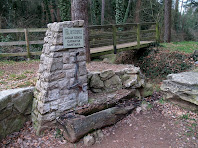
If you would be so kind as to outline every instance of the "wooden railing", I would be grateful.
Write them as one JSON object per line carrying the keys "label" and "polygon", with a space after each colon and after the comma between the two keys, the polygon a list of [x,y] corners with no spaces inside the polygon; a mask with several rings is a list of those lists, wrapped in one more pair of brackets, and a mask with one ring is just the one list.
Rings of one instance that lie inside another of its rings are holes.
{"label": "wooden railing", "polygon": [[[113,45],[115,55],[117,51],[117,45],[119,44],[133,42],[137,41],[137,46],[140,47],[140,41],[149,41],[153,40],[157,42],[159,42],[159,31],[158,24],[151,22],[152,23],[131,24],[111,25],[106,25],[100,26],[102,25],[94,26],[89,26],[89,30],[90,34],[89,36],[90,48],[100,47],[104,46]],[[26,52],[14,53],[0,53],[0,57],[22,56],[27,56],[28,59],[30,59],[31,55],[40,55],[42,51],[38,52],[31,52],[30,49],[30,45],[41,44],[45,43],[44,42],[43,40],[31,41],[29,39],[29,33],[42,32],[46,32],[47,28],[26,28],[24,29],[0,29],[0,34],[17,33],[24,33],[25,39],[25,41],[0,42],[0,46],[6,46],[25,45],[26,47]]]}
{"label": "wooden railing", "polygon": [[26,45],[26,51],[28,52],[12,53],[0,53],[0,57],[4,57],[21,56],[27,56],[29,60],[32,54],[33,55],[39,55],[42,53],[40,52],[30,52],[30,45],[41,44],[45,43],[44,42],[43,40],[31,41],[29,41],[29,37],[28,35],[29,33],[42,32],[46,32],[47,30],[47,28],[27,28],[23,29],[0,29],[0,34],[17,33],[24,33],[25,39],[25,41],[20,41],[4,42],[0,42],[0,46],[9,46],[22,45]]}
{"label": "wooden railing", "polygon": [[120,44],[126,43],[137,42],[137,48],[141,47],[140,46],[140,41],[150,41],[159,42],[160,39],[158,38],[160,37],[159,32],[159,28],[157,23],[152,22],[148,22],[148,23],[135,24],[135,23],[116,25],[91,26],[89,27],[90,33],[89,38],[90,44],[90,48],[94,48],[98,47],[105,46],[113,45],[115,55],[117,51],[117,45]]}

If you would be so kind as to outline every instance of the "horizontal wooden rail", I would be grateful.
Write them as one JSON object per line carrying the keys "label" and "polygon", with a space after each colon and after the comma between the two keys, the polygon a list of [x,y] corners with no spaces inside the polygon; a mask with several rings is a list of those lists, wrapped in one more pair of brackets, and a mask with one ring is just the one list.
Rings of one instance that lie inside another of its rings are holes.
{"label": "horizontal wooden rail", "polygon": [[[20,28],[16,29],[0,29],[0,33],[24,33],[25,32],[23,28]],[[47,28],[28,28],[28,32],[46,32],[47,30]]]}
{"label": "horizontal wooden rail", "polygon": [[[118,24],[100,25],[97,25],[89,26],[90,33],[89,38],[90,43],[90,47],[96,47],[107,46],[112,45],[114,50],[112,51],[117,54],[117,48],[118,44],[122,43],[126,43],[135,41],[137,42],[137,46],[138,48],[143,47],[139,44],[141,40],[151,40],[156,39],[156,42],[159,42],[159,25],[154,22],[145,22],[138,24],[134,23]],[[19,56],[27,56],[29,59],[31,55],[39,55],[42,53],[40,52],[30,52],[29,44],[30,45],[40,44],[44,44],[44,40],[33,41],[29,41],[28,34],[30,33],[34,33],[38,32],[39,33],[43,33],[47,31],[47,28],[25,28],[27,29],[21,28],[17,28],[19,29],[0,29],[0,34],[19,33],[24,33],[25,37],[25,41],[18,41],[4,42],[0,42],[0,46],[9,46],[22,45],[26,45],[27,52],[13,53],[0,53],[0,57]],[[145,26],[143,25],[149,25],[149,27],[152,25],[156,25],[156,29],[142,30],[141,31],[141,26]],[[147,35],[144,36],[144,34],[149,34],[150,33],[155,33],[155,35],[153,38],[153,34],[148,35],[148,38]],[[121,51],[121,49],[118,50]]]}
{"label": "horizontal wooden rail", "polygon": [[[26,45],[26,41],[15,41],[13,42],[0,42],[0,46],[7,46],[20,45]],[[42,44],[45,42],[42,40],[38,40],[40,41],[29,41],[29,44],[34,45],[38,44]]]}

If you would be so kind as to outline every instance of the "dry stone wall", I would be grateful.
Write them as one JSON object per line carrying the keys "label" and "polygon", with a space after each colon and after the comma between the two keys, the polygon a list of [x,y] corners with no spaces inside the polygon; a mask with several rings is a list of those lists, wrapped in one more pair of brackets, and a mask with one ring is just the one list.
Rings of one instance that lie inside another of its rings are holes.
{"label": "dry stone wall", "polygon": [[33,91],[34,88],[32,87],[27,87],[29,88],[24,88],[14,89],[2,91],[0,93],[0,140],[2,139],[9,134],[20,130],[25,122],[26,121],[30,119],[31,111],[32,111]]}
{"label": "dry stone wall", "polygon": [[95,72],[89,72],[88,77],[88,85],[90,90],[95,93],[108,92],[112,92],[121,89],[137,89],[143,87],[144,87],[145,82],[144,80],[144,76],[141,74],[140,69],[139,67],[135,67],[132,65],[128,68],[127,68],[115,71],[111,70],[107,70]]}
{"label": "dry stone wall", "polygon": [[[46,33],[46,37],[44,39],[45,43],[43,46],[42,54],[40,58],[40,64],[38,74],[38,80],[36,84],[36,90],[34,96],[35,96],[33,104],[32,120],[37,131],[39,132],[46,128],[55,123],[56,117],[60,116],[63,112],[78,106],[88,103],[88,93],[86,88],[87,86],[87,80],[86,59],[85,48],[67,49],[63,48],[63,28],[83,27],[85,21],[67,21],[65,22],[48,24],[48,29]],[[78,76],[78,80],[79,84],[76,88],[68,88],[75,83],[75,74],[76,68],[75,57],[77,54],[77,62],[79,66]]]}

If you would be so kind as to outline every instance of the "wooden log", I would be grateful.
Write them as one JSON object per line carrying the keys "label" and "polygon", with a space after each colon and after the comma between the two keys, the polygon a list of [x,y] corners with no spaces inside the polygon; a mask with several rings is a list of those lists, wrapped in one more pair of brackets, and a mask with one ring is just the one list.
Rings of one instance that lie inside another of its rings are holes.
{"label": "wooden log", "polygon": [[76,142],[86,134],[94,130],[99,129],[103,127],[112,125],[116,123],[116,122],[120,120],[128,113],[134,109],[134,106],[128,106],[126,107],[115,107],[111,108],[92,114],[88,116],[78,115],[73,115],[69,114],[65,116],[68,116],[64,119],[63,117],[57,118],[57,121],[59,125],[59,127],[63,129],[64,130],[63,134],[64,138],[73,143]]}
{"label": "wooden log", "polygon": [[98,104],[94,104],[94,103],[90,105],[82,107],[78,107],[75,112],[76,114],[83,115],[89,115],[103,110],[106,109],[113,107],[115,107],[118,103],[122,103],[122,102],[130,99],[135,97],[136,95],[136,91],[138,90],[133,89],[131,91],[126,94],[122,95],[121,97],[117,98],[109,99],[111,100]]}

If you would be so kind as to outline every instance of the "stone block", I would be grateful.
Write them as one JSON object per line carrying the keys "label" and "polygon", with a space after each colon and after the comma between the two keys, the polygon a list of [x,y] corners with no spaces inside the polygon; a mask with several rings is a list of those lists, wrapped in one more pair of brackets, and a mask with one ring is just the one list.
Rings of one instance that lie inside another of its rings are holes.
{"label": "stone block", "polygon": [[60,45],[55,45],[57,46],[54,45],[50,46],[50,50],[49,48],[50,52],[56,52],[60,51],[64,49],[64,47]]}
{"label": "stone block", "polygon": [[70,101],[59,104],[59,112],[63,112],[70,109],[74,108],[77,104],[76,100],[70,100]]}
{"label": "stone block", "polygon": [[9,106],[7,107],[3,110],[0,112],[0,121],[1,121],[7,117],[11,115],[12,111],[12,106]]}
{"label": "stone block", "polygon": [[100,78],[99,75],[95,74],[93,74],[93,75],[90,82],[90,87],[95,89],[102,88],[104,87],[104,83],[103,82]]}
{"label": "stone block", "polygon": [[38,101],[38,103],[37,108],[40,113],[43,114],[50,112],[50,103],[44,103],[40,101]]}
{"label": "stone block", "polygon": [[63,63],[65,64],[69,64],[70,56],[68,52],[64,53],[63,54]]}
{"label": "stone block", "polygon": [[63,70],[65,70],[74,69],[75,65],[76,64],[64,64],[63,66]]}
{"label": "stone block", "polygon": [[116,73],[112,70],[107,70],[100,73],[101,80],[103,80],[103,81],[108,79],[114,76],[115,74]]}
{"label": "stone block", "polygon": [[118,90],[122,88],[122,82],[120,78],[118,77],[120,76],[114,75],[113,77],[109,79],[104,82],[105,86],[105,90],[106,92],[110,92]]}
{"label": "stone block", "polygon": [[[0,96],[0,111],[6,108],[9,103],[11,103],[11,96],[7,95],[9,96],[6,96],[1,98]],[[1,94],[1,93],[0,92],[0,94]]]}
{"label": "stone block", "polygon": [[84,105],[88,103],[88,92],[86,91],[81,91],[78,96],[78,105],[80,106]]}
{"label": "stone block", "polygon": [[52,73],[49,77],[50,78],[45,80],[50,82],[54,81],[57,81],[61,79],[65,78],[66,75],[67,74],[61,71],[57,71],[59,72]]}
{"label": "stone block", "polygon": [[11,115],[13,116],[8,116],[10,117],[5,120],[6,125],[5,123],[6,129],[6,135],[10,134],[14,132],[18,132],[23,126],[26,120],[26,117],[22,116],[24,115],[16,114]]}
{"label": "stone block", "polygon": [[[125,88],[129,88],[133,86],[138,83],[138,76],[136,75],[129,75],[129,78],[128,79],[124,79],[123,77],[123,85]],[[125,76],[125,78],[126,78],[126,77]],[[125,80],[125,81],[124,82],[124,80]]]}
{"label": "stone block", "polygon": [[55,90],[48,91],[48,96],[45,101],[51,101],[59,99],[59,89],[53,89]]}

